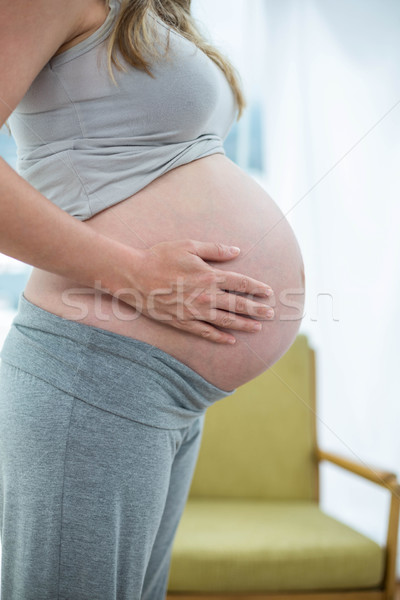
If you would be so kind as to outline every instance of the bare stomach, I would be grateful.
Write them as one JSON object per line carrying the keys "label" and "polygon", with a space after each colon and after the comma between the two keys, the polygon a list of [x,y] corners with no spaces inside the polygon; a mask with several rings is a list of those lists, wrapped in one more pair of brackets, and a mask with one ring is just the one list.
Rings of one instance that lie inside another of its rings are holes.
{"label": "bare stomach", "polygon": [[303,261],[297,241],[289,224],[278,207],[261,186],[224,155],[214,154],[174,169],[155,180],[139,192],[85,221],[86,225],[109,237],[137,248],[148,248],[162,241],[189,239],[240,246],[241,252],[238,257],[226,262],[208,262],[217,268],[245,274],[271,286],[274,291],[273,297],[264,302],[274,306],[275,314],[272,320],[262,320],[262,331],[253,333],[230,331],[237,340],[235,345],[216,344],[142,315],[132,307],[108,294],[91,291],[66,278],[34,268],[24,291],[27,300],[46,310],[62,317],[147,342],[174,356],[219,388],[229,391],[248,381],[267,369],[283,355],[293,342],[300,326],[304,303],[304,280]]}

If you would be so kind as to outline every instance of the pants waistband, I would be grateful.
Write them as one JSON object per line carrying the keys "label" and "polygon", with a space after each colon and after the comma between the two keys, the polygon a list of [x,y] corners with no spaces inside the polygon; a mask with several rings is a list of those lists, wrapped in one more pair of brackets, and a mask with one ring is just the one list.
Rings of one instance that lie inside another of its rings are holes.
{"label": "pants waistband", "polygon": [[213,385],[192,369],[171,355],[148,343],[99,328],[63,318],[33,304],[21,293],[16,314],[1,351],[1,359],[88,403],[123,417],[164,429],[174,429],[190,425],[194,418],[202,415],[208,407],[216,401],[232,394],[236,390],[226,391]]}

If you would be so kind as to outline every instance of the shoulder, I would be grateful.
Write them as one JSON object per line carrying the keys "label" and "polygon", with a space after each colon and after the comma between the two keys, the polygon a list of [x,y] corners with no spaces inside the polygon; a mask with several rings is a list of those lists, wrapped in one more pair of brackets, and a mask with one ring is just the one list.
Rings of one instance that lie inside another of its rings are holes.
{"label": "shoulder", "polygon": [[0,0],[0,54],[2,58],[0,62],[0,88],[2,92],[2,101],[0,105],[0,125],[4,122],[23,96],[34,79],[60,47],[78,35],[81,30],[89,9],[105,0],[91,0],[84,3],[79,0]]}

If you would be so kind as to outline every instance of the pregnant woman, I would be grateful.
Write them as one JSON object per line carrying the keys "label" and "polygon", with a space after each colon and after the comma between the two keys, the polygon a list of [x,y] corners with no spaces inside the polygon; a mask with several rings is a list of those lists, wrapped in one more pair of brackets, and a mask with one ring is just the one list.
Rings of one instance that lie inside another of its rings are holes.
{"label": "pregnant woman", "polygon": [[0,28],[0,124],[8,121],[18,147],[18,174],[0,160],[0,251],[34,266],[1,353],[0,390],[0,509],[2,552],[2,599],[7,600],[162,600],[166,593],[173,540],[187,497],[196,463],[206,408],[270,367],[292,345],[300,324],[304,302],[304,272],[300,249],[286,218],[264,189],[225,156],[223,141],[245,106],[239,82],[231,63],[201,37],[190,11],[190,0],[72,0],[0,1],[2,18]]}

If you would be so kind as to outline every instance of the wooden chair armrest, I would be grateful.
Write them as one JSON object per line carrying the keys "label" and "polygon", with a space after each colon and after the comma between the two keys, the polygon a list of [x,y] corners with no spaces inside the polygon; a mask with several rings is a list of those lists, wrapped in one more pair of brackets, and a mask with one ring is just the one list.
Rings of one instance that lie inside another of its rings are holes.
{"label": "wooden chair armrest", "polygon": [[316,452],[316,456],[318,461],[326,460],[349,471],[388,489],[397,496],[400,496],[400,486],[395,473],[380,469],[370,467],[344,457],[338,455],[334,453],[324,451],[317,447]]}
{"label": "wooden chair armrest", "polygon": [[326,460],[349,471],[369,480],[387,489],[391,492],[391,499],[386,544],[386,559],[384,579],[384,596],[385,600],[394,600],[396,581],[396,563],[399,521],[400,505],[400,486],[396,474],[385,470],[372,468],[349,459],[332,453],[323,451],[317,447],[315,451],[317,460],[319,461]]}

